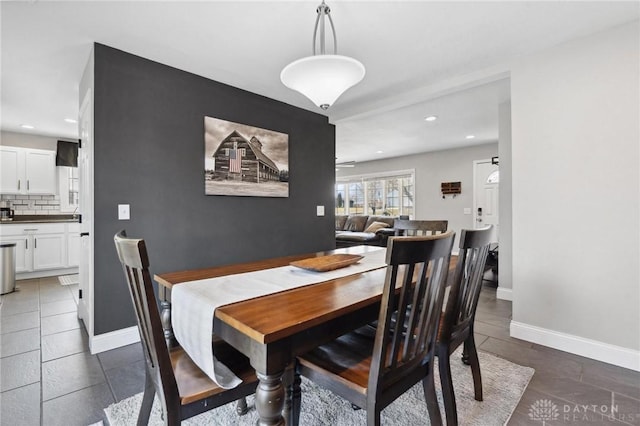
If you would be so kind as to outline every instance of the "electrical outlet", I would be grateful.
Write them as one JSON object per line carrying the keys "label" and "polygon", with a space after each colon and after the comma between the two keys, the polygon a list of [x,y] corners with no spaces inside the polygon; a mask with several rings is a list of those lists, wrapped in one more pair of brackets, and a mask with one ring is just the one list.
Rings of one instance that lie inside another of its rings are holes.
{"label": "electrical outlet", "polygon": [[130,218],[130,205],[128,204],[119,204],[118,207],[118,220],[129,220]]}
{"label": "electrical outlet", "polygon": [[317,216],[324,216],[325,214],[325,209],[323,205],[318,205],[317,208]]}

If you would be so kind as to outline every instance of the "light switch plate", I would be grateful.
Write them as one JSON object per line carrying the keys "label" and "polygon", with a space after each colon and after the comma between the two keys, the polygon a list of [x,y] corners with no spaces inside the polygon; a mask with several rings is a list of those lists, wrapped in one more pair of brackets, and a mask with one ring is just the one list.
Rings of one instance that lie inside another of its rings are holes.
{"label": "light switch plate", "polygon": [[129,220],[130,218],[130,205],[128,204],[119,204],[118,207],[118,220]]}
{"label": "light switch plate", "polygon": [[325,214],[325,209],[323,205],[318,205],[317,208],[317,216],[324,216]]}

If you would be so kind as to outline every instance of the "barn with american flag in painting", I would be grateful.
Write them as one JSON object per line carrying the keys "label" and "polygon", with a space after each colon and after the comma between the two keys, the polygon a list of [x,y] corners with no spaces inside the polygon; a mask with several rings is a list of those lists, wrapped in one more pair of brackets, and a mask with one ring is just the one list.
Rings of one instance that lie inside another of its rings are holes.
{"label": "barn with american flag in painting", "polygon": [[273,161],[262,151],[262,143],[254,136],[248,140],[235,130],[222,141],[213,155],[214,161],[214,179],[234,180],[257,183],[269,181],[278,181],[280,178],[280,171]]}

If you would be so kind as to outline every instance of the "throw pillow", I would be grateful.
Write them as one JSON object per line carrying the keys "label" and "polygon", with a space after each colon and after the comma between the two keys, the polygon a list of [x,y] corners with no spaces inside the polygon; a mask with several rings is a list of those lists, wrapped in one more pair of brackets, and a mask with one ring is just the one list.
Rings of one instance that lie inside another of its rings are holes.
{"label": "throw pillow", "polygon": [[367,215],[350,215],[348,218],[343,230],[348,231],[363,232],[365,227],[366,222],[368,217]]}
{"label": "throw pillow", "polygon": [[374,221],[374,222],[369,225],[364,231],[364,232],[369,233],[375,233],[380,229],[389,227],[388,223]]}

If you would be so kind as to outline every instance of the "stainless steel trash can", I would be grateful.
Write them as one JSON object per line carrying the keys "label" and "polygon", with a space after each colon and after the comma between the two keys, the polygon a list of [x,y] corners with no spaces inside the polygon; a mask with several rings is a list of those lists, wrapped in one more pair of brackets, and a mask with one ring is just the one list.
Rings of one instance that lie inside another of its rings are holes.
{"label": "stainless steel trash can", "polygon": [[15,289],[15,274],[16,264],[15,257],[16,243],[0,243],[0,294],[12,293]]}

